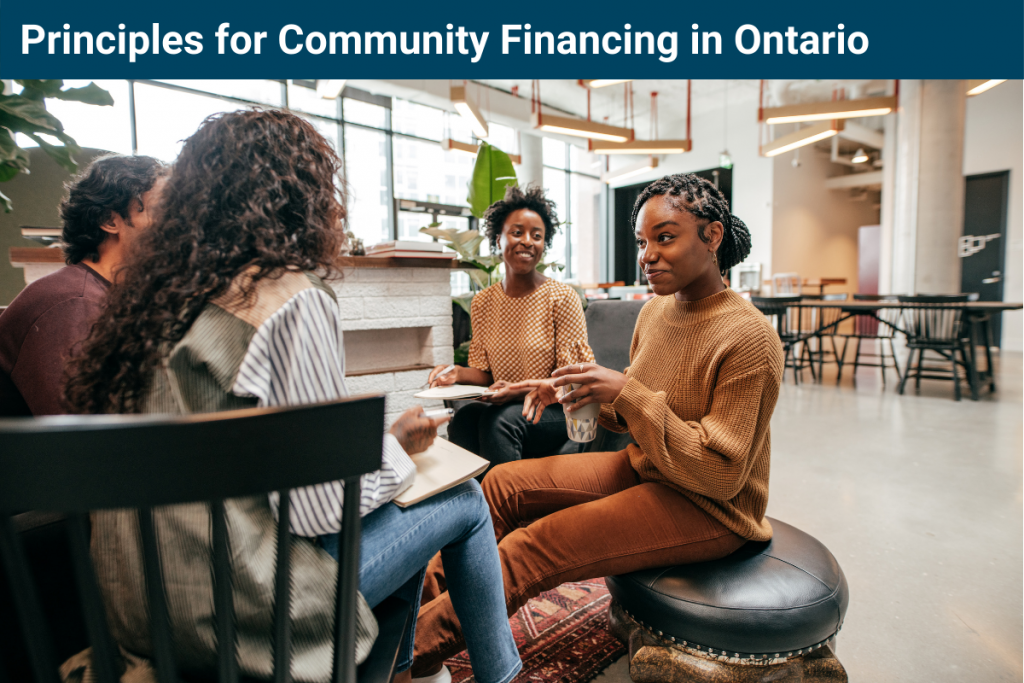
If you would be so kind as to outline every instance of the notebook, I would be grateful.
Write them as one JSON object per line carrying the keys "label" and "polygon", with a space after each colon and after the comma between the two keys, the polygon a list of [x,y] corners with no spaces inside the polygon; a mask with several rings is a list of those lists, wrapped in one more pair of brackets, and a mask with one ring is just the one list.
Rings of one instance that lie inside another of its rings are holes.
{"label": "notebook", "polygon": [[408,507],[464,482],[484,472],[490,464],[488,461],[438,436],[428,450],[410,457],[417,466],[417,474],[413,485],[397,497],[393,501],[402,508]]}
{"label": "notebook", "polygon": [[414,395],[415,398],[424,399],[447,400],[452,400],[476,398],[491,395],[498,392],[489,391],[486,387],[470,385],[453,384],[448,386],[436,387],[425,390]]}

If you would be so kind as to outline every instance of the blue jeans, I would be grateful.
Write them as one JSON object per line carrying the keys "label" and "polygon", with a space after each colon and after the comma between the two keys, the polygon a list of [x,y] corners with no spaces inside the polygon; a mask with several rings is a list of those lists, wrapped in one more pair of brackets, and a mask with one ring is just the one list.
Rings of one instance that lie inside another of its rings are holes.
{"label": "blue jeans", "polygon": [[[416,620],[427,562],[440,550],[446,573],[453,606],[463,628],[475,679],[481,683],[507,683],[521,670],[522,664],[508,623],[500,564],[488,505],[477,482],[469,481],[405,509],[389,503],[362,518],[359,589],[372,608],[391,595],[408,600],[415,608],[400,649],[397,670],[404,671],[412,665]],[[319,538],[320,545],[337,560],[339,551],[338,533]]]}
{"label": "blue jeans", "polygon": [[451,442],[476,454],[495,465],[530,458],[544,457],[560,453],[569,440],[562,405],[555,403],[546,407],[538,424],[534,424],[522,416],[523,401],[516,401],[497,405],[480,402],[475,402],[462,406],[455,415],[448,427],[448,434]]}

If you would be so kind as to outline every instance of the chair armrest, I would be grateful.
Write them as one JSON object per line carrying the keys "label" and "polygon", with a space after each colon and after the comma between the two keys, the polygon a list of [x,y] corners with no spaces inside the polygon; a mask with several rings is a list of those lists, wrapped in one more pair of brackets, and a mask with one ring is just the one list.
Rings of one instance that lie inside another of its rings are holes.
{"label": "chair armrest", "polygon": [[357,680],[361,683],[389,683],[393,677],[399,648],[409,620],[412,616],[412,604],[394,597],[389,597],[373,610],[378,623],[379,633],[368,657],[357,669]]}

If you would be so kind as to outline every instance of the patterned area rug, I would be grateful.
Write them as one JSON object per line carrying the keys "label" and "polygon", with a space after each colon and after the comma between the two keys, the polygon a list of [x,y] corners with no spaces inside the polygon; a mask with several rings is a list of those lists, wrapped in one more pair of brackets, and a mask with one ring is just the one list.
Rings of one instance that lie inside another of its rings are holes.
{"label": "patterned area rug", "polygon": [[[603,579],[564,584],[531,600],[510,620],[514,637],[523,661],[523,669],[514,683],[587,683],[625,653],[625,648],[609,633],[607,612],[610,596]],[[471,683],[473,678],[468,656],[464,653],[445,662],[452,674],[453,683]]]}

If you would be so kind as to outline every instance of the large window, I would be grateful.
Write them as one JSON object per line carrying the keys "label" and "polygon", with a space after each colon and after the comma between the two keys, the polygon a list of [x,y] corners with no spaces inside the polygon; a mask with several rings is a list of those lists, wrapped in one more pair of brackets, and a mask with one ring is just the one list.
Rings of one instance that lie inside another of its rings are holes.
{"label": "large window", "polygon": [[600,172],[601,158],[580,147],[549,138],[543,138],[542,149],[544,169],[543,181],[548,199],[554,202],[562,225],[545,257],[545,261],[561,263],[565,268],[561,271],[548,271],[549,275],[562,280],[588,284],[597,281],[598,200],[601,192]]}

